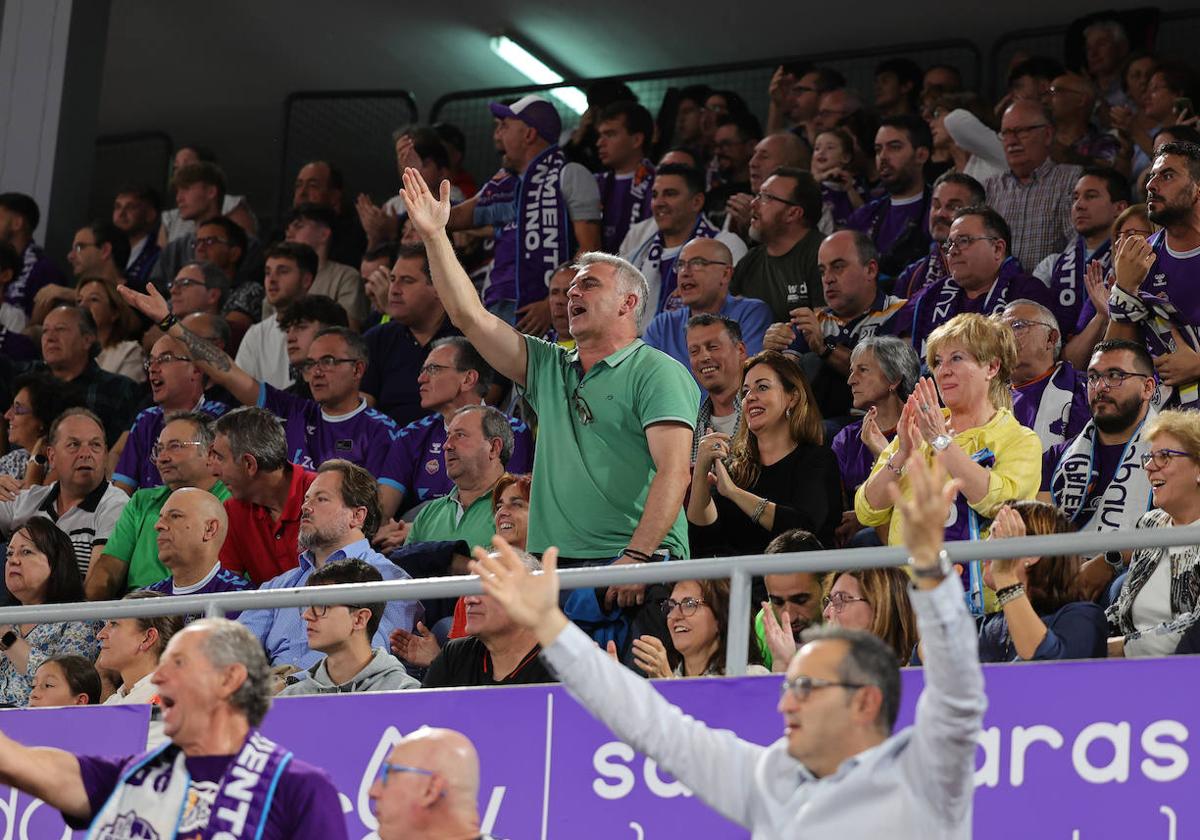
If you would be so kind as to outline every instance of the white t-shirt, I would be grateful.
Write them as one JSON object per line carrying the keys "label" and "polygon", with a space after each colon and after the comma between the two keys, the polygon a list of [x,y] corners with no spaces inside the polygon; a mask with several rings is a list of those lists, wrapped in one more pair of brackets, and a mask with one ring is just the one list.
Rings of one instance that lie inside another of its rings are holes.
{"label": "white t-shirt", "polygon": [[270,317],[256,323],[248,329],[239,347],[236,358],[236,364],[258,381],[267,383],[281,390],[288,388],[293,382],[287,357],[286,334],[279,326],[276,317]]}

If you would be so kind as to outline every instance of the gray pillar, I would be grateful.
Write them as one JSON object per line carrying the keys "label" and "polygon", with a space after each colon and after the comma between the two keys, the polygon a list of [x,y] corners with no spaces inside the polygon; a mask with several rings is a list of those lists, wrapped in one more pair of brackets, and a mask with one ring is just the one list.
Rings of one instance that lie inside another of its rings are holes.
{"label": "gray pillar", "polygon": [[85,220],[94,156],[110,0],[0,0],[0,190],[32,194],[43,213],[35,238],[58,262],[65,263],[64,255],[75,229]]}

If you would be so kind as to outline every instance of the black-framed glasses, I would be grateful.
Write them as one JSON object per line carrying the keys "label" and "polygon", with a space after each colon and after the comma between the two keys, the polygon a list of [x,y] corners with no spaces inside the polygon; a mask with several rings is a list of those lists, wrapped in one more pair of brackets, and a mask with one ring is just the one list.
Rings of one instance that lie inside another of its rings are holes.
{"label": "black-framed glasses", "polygon": [[206,445],[199,441],[189,441],[173,440],[165,443],[156,442],[152,447],[150,454],[152,461],[157,461],[164,452],[174,457],[181,455],[188,447],[202,447]]}
{"label": "black-framed glasses", "polygon": [[860,689],[870,684],[854,683],[829,680],[801,675],[792,678],[784,680],[781,684],[781,694],[790,693],[797,701],[805,701],[815,690],[832,687],[837,687],[851,689]]}
{"label": "black-framed glasses", "polygon": [[973,236],[965,235],[949,238],[941,247],[944,253],[949,254],[955,249],[963,249],[969,246],[976,241],[987,240],[996,241],[999,237],[988,235]]}
{"label": "black-framed glasses", "polygon": [[1031,320],[1016,319],[1008,322],[1008,324],[1014,333],[1018,334],[1022,334],[1030,328],[1034,326],[1042,326],[1052,330],[1057,330],[1058,328],[1056,324]]}
{"label": "black-framed glasses", "polygon": [[996,133],[1001,140],[1012,139],[1023,139],[1028,136],[1037,129],[1049,127],[1047,123],[1041,123],[1032,125],[1015,127],[1008,129],[1002,129]]}
{"label": "black-framed glasses", "polygon": [[418,375],[435,376],[443,371],[450,370],[459,370],[453,366],[428,363],[419,368]]}
{"label": "black-framed glasses", "polygon": [[729,262],[710,260],[699,257],[695,257],[690,259],[677,261],[677,273],[681,274],[685,271],[696,271],[713,265],[724,266],[730,266]]}
{"label": "black-framed glasses", "polygon": [[385,762],[381,763],[376,777],[381,785],[386,785],[388,776],[393,773],[412,773],[433,777],[437,772],[424,768],[420,768],[406,765]]}
{"label": "black-framed glasses", "polygon": [[1156,468],[1161,469],[1165,468],[1172,459],[1180,457],[1189,458],[1194,458],[1193,454],[1184,451],[1172,449],[1164,448],[1142,454],[1140,461],[1144,470],[1153,462]]}
{"label": "black-framed glasses", "polygon": [[866,603],[867,599],[860,597],[855,597],[843,592],[838,592],[830,596],[826,596],[822,600],[823,609],[827,609],[832,608],[833,612],[840,613],[851,603],[860,602]]}
{"label": "black-framed glasses", "polygon": [[168,292],[174,289],[184,290],[193,286],[199,286],[207,288],[207,283],[201,280],[184,277],[182,278],[177,278],[167,283],[167,288]]}
{"label": "black-framed glasses", "polygon": [[151,367],[156,365],[160,366],[174,362],[189,362],[193,361],[191,357],[179,356],[169,353],[165,353],[158,356],[153,356],[146,359],[143,363],[143,368],[146,372],[150,371]]}
{"label": "black-framed glasses", "polygon": [[359,361],[359,359],[351,358],[339,358],[328,355],[317,359],[307,359],[294,365],[298,372],[303,376],[308,375],[313,369],[318,369],[324,372],[328,372],[334,369],[338,364],[353,364]]}
{"label": "black-framed glasses", "polygon": [[590,424],[595,419],[592,411],[584,398],[580,393],[580,386],[577,385],[572,394],[572,404],[578,420],[583,425]]}
{"label": "black-framed glasses", "polygon": [[227,245],[227,246],[231,244],[230,240],[215,236],[209,236],[205,237],[197,237],[194,241],[194,248],[198,248],[202,246],[207,247],[211,247],[216,244]]}
{"label": "black-framed glasses", "polygon": [[806,606],[812,599],[812,595],[808,593],[797,593],[789,596],[768,595],[768,601],[773,606],[781,609],[788,605],[800,607]]}
{"label": "black-framed glasses", "polygon": [[1150,378],[1150,375],[1116,369],[1110,369],[1105,371],[1088,371],[1085,377],[1087,387],[1093,389],[1099,387],[1102,383],[1109,388],[1115,388],[1120,386],[1128,379],[1133,377]]}
{"label": "black-framed glasses", "polygon": [[775,201],[790,206],[799,206],[798,202],[760,190],[753,197],[760,202],[766,202]]}
{"label": "black-framed glasses", "polygon": [[691,617],[696,613],[700,606],[705,605],[707,602],[700,598],[690,597],[686,597],[681,600],[676,600],[669,598],[661,602],[661,609],[664,615],[670,615],[677,607],[683,617]]}

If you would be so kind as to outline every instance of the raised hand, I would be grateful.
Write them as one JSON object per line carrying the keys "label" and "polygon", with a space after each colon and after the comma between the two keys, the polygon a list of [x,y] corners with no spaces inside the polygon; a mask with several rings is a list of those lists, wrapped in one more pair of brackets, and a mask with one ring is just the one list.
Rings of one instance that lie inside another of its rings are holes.
{"label": "raised hand", "polygon": [[440,193],[438,197],[433,196],[420,173],[415,168],[405,168],[402,178],[404,186],[400,193],[404,201],[410,221],[424,242],[444,230],[450,216],[450,184],[448,180],[443,180],[440,186]]}
{"label": "raised hand", "polygon": [[797,649],[796,643],[791,630],[791,616],[785,608],[780,618],[776,618],[774,610],[768,601],[763,601],[762,606],[762,617],[765,643],[772,656],[772,673],[785,673]]}
{"label": "raised hand", "polygon": [[878,426],[877,417],[877,408],[873,405],[867,412],[860,428],[860,439],[875,458],[887,447],[889,442]]}
{"label": "raised hand", "polygon": [[436,636],[426,628],[422,622],[418,621],[414,633],[397,627],[389,637],[392,652],[405,662],[416,667],[428,667],[441,652],[441,647],[438,643]]}
{"label": "raised hand", "polygon": [[[1012,507],[1006,504],[997,513],[990,527],[988,539],[993,540],[1026,536],[1027,531],[1024,521]],[[996,559],[989,562],[992,579],[997,588],[1017,581],[1016,569],[1020,564],[1030,565],[1037,558],[1025,557],[1021,558]]]}
{"label": "raised hand", "polygon": [[470,570],[479,576],[485,592],[496,600],[506,611],[516,624],[534,631],[543,647],[551,642],[567,623],[566,617],[558,607],[559,582],[557,572],[557,547],[548,548],[542,557],[543,572],[537,575],[529,571],[506,540],[496,535],[493,539],[494,550],[491,554],[477,546],[474,550],[475,559]]}
{"label": "raised hand", "polygon": [[673,678],[674,673],[670,666],[666,649],[661,640],[651,635],[643,635],[632,640],[632,651],[634,662],[645,674],[649,678]]}
{"label": "raised hand", "polygon": [[1157,256],[1146,239],[1141,236],[1135,235],[1124,238],[1118,245],[1113,258],[1113,267],[1117,285],[1126,291],[1132,293],[1136,292],[1144,281]]}
{"label": "raised hand", "polygon": [[1100,261],[1093,260],[1088,263],[1085,273],[1085,288],[1088,296],[1098,314],[1107,321],[1110,317],[1108,302],[1110,292],[1104,267]]}
{"label": "raised hand", "polygon": [[150,283],[146,284],[147,293],[140,293],[125,285],[118,286],[117,290],[125,302],[148,317],[152,322],[158,323],[164,320],[170,313],[170,306],[155,286]]}
{"label": "raised hand", "polygon": [[934,460],[932,468],[926,466],[923,458],[915,458],[910,461],[907,472],[910,490],[907,500],[901,497],[900,487],[894,483],[887,486],[893,505],[904,518],[904,540],[916,568],[930,568],[937,565],[937,558],[944,542],[944,531],[950,508],[959,491],[961,483],[958,479],[948,479],[939,454]]}

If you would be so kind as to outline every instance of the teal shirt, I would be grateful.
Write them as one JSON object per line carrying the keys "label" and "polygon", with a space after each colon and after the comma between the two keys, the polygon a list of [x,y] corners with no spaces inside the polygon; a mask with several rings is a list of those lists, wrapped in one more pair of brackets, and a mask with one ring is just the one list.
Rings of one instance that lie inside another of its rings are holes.
{"label": "teal shirt", "polygon": [[489,492],[476,500],[464,512],[458,500],[458,489],[456,486],[448,495],[431,501],[422,508],[414,521],[406,543],[455,540],[465,540],[471,550],[478,545],[490,549],[495,530],[492,508],[493,494]]}
{"label": "teal shirt", "polygon": [[[111,555],[128,565],[126,585],[129,590],[140,589],[167,578],[172,574],[159,560],[155,526],[162,506],[173,491],[165,485],[141,489],[134,493],[124,508],[103,550],[103,554]],[[219,479],[210,490],[223,503],[232,494]]]}
{"label": "teal shirt", "polygon": [[[576,350],[571,351],[526,335],[527,360],[525,395],[539,417],[539,438],[535,453],[527,548],[535,554],[557,545],[563,557],[583,559],[613,558],[626,547],[644,512],[647,494],[656,472],[647,442],[646,427],[658,423],[677,423],[693,430],[701,394],[690,372],[673,358],[637,340],[593,365],[584,376]],[[686,521],[682,507],[662,543],[676,559],[689,556]]]}

